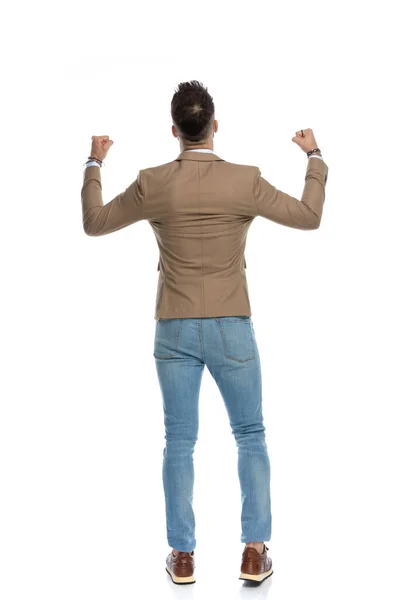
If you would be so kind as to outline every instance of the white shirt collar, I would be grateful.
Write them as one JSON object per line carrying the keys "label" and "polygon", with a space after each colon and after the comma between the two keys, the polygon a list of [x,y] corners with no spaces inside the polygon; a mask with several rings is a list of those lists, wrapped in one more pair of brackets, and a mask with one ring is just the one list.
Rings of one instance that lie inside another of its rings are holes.
{"label": "white shirt collar", "polygon": [[214,151],[210,149],[193,149],[191,150],[185,150],[188,152],[203,152],[214,153]]}

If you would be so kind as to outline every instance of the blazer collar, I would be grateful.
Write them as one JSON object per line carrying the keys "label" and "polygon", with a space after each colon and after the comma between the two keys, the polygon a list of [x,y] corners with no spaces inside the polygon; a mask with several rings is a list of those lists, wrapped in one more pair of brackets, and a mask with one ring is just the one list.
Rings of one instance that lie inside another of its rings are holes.
{"label": "blazer collar", "polygon": [[225,160],[221,158],[213,152],[206,152],[184,151],[179,154],[179,156],[175,159],[179,161],[182,160],[205,161],[222,161]]}

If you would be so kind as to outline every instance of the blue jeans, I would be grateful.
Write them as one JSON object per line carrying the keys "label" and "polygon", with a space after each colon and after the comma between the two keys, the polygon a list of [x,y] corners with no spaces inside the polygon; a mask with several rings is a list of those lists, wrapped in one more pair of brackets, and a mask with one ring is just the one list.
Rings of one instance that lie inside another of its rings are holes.
{"label": "blue jeans", "polygon": [[241,542],[270,541],[271,532],[270,465],[265,438],[262,410],[262,386],[260,361],[252,319],[248,316],[223,316],[214,318],[183,318],[161,319],[156,322],[154,349],[157,373],[163,401],[166,444],[163,453],[162,473],[165,499],[167,538],[169,546],[183,552],[191,552],[196,546],[193,504],[194,471],[193,454],[198,432],[199,419],[198,404],[201,381],[205,364],[213,377],[222,395],[238,450],[238,473],[241,491]]}

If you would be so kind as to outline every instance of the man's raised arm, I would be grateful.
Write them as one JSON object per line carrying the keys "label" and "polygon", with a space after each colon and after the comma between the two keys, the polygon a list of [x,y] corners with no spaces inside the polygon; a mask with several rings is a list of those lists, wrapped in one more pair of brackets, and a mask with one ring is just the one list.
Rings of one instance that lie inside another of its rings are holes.
{"label": "man's raised arm", "polygon": [[325,196],[325,188],[328,172],[328,166],[320,157],[312,156],[308,160],[304,189],[300,200],[276,188],[263,178],[258,167],[256,171],[254,183],[254,197],[258,215],[264,217],[277,223],[298,229],[309,230],[318,228],[321,221]]}
{"label": "man's raised arm", "polygon": [[137,178],[125,191],[119,194],[107,204],[103,205],[101,180],[100,173],[100,166],[87,166],[84,172],[84,180],[81,192],[83,226],[85,233],[90,236],[101,236],[118,230],[143,219],[143,214],[144,192],[141,179],[141,171],[139,171]]}

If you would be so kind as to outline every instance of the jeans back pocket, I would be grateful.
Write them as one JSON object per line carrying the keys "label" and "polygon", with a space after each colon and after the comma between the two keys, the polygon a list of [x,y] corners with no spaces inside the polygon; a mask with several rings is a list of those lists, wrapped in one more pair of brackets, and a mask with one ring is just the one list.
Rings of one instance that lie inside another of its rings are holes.
{"label": "jeans back pocket", "polygon": [[226,317],[220,317],[216,319],[218,324],[224,349],[225,356],[230,359],[239,362],[246,362],[255,358],[255,347],[251,320],[249,316],[228,316]]}
{"label": "jeans back pocket", "polygon": [[160,359],[167,359],[173,357],[178,353],[180,332],[181,332],[182,324],[183,319],[177,319],[174,318],[170,319],[161,319],[157,320],[156,325],[153,356]]}

